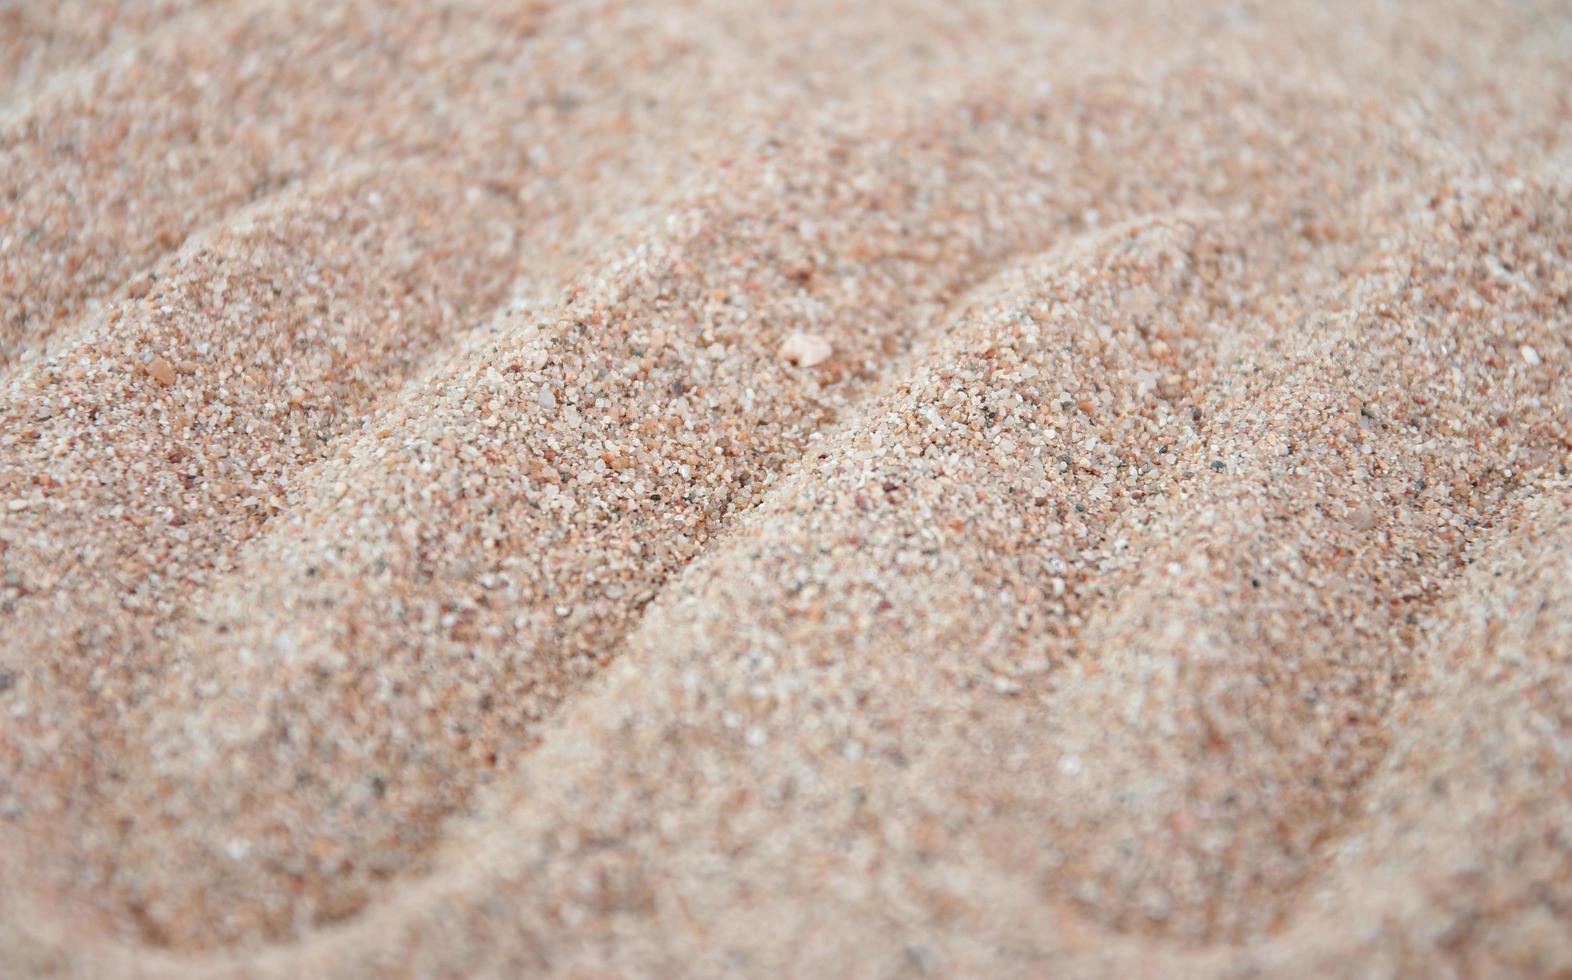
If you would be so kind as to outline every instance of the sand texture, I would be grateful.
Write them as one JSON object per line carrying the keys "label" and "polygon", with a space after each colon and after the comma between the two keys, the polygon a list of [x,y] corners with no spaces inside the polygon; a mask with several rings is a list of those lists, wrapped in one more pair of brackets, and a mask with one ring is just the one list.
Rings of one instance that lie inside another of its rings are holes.
{"label": "sand texture", "polygon": [[1282,3],[378,0],[0,0],[0,977],[1483,977],[1572,975],[1572,3]]}

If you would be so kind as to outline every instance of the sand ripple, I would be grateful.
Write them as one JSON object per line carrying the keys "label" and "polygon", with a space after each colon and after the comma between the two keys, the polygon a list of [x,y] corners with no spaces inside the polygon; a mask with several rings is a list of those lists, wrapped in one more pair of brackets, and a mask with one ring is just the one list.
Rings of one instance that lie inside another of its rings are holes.
{"label": "sand ripple", "polygon": [[8,975],[938,975],[1547,974],[1572,968],[1571,567],[1572,176],[1567,138],[1572,14],[1562,5],[1322,5],[974,4],[681,4],[169,0],[0,10],[0,731],[0,973]]}

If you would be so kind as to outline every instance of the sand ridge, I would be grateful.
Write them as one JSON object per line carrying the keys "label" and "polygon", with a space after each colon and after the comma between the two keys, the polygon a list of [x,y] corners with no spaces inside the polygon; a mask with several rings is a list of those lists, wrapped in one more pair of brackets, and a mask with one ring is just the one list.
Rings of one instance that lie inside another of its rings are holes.
{"label": "sand ridge", "polygon": [[1557,4],[1331,11],[1309,6],[938,4],[389,4],[268,2],[103,5],[98,26],[65,36],[27,3],[0,144],[0,357],[0,936],[3,973],[85,975],[933,974],[1549,973],[1572,966],[1568,941],[1565,538],[1572,204],[1567,137],[1572,13]]}

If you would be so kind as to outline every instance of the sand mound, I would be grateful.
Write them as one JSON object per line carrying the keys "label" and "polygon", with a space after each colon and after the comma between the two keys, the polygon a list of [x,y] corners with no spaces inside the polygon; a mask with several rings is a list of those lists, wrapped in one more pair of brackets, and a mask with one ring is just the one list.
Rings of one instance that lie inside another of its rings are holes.
{"label": "sand mound", "polygon": [[12,5],[0,56],[0,973],[7,975],[1132,975],[1549,973],[1572,969],[1572,565],[1572,152],[1572,11],[1560,5],[1271,6],[1104,4],[684,4],[165,2]]}

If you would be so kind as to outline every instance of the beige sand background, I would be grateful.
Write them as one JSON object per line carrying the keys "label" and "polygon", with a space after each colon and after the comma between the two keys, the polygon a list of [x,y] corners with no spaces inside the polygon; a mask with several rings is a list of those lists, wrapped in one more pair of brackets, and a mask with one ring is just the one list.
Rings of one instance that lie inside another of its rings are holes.
{"label": "beige sand background", "polygon": [[1562,3],[520,2],[516,0],[0,0],[0,976],[1572,976],[1572,6]]}

